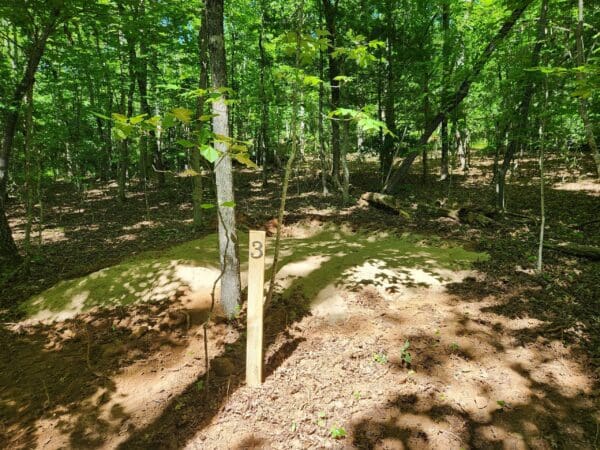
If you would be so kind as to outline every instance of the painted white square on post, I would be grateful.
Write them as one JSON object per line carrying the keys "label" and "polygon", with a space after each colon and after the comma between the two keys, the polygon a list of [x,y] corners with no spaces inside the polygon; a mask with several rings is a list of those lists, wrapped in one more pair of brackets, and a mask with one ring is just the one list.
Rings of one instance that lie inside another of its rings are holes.
{"label": "painted white square on post", "polygon": [[264,290],[265,244],[265,231],[250,230],[249,243],[248,291],[247,316],[247,343],[246,366],[246,383],[250,386],[259,386],[262,384],[263,348],[263,312]]}

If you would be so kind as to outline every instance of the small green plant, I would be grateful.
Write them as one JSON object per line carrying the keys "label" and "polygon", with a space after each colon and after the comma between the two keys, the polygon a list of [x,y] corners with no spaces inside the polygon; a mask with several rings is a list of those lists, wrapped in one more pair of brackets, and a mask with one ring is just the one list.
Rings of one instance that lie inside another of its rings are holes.
{"label": "small green plant", "polygon": [[330,430],[330,434],[333,439],[342,439],[346,437],[347,433],[345,429],[336,425],[333,425]]}
{"label": "small green plant", "polygon": [[198,380],[195,385],[198,392],[201,392],[204,388],[204,381],[202,380]]}
{"label": "small green plant", "polygon": [[326,425],[326,421],[327,415],[325,412],[322,411],[318,413],[317,425],[321,427],[323,427]]}
{"label": "small green plant", "polygon": [[353,396],[357,401],[360,400],[362,395],[360,391],[354,391],[353,394]]}
{"label": "small green plant", "polygon": [[459,344],[455,342],[453,342],[450,346],[450,350],[453,352],[455,352],[459,350]]}
{"label": "small green plant", "polygon": [[387,355],[386,355],[383,353],[374,353],[373,358],[374,361],[380,364],[387,364],[388,360]]}
{"label": "small green plant", "polygon": [[295,433],[297,431],[298,427],[298,426],[297,422],[293,421],[295,422],[292,422],[290,429],[292,433]]}
{"label": "small green plant", "polygon": [[401,348],[400,357],[401,361],[407,365],[410,365],[412,361],[412,357],[410,352],[408,350],[410,346],[410,343],[407,339],[402,346]]}

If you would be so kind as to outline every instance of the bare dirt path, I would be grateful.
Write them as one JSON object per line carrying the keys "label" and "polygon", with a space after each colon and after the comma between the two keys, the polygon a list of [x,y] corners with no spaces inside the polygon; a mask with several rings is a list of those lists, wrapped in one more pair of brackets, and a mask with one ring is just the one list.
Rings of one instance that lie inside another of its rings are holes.
{"label": "bare dirt path", "polygon": [[[293,353],[266,381],[261,389],[241,388],[225,402],[219,414],[187,444],[187,449],[306,448],[454,449],[527,449],[592,449],[598,446],[598,413],[590,396],[593,383],[578,360],[559,341],[522,343],[517,335],[537,325],[534,319],[511,319],[486,311],[497,302],[494,298],[476,304],[463,302],[458,297],[448,294],[443,286],[419,287],[409,297],[384,295],[374,287],[369,286],[357,292],[339,292],[344,302],[316,308],[313,316],[304,318],[294,330],[295,337],[302,340]],[[405,364],[404,342],[409,342],[410,364]],[[348,435],[341,439],[333,439],[336,432]]]}

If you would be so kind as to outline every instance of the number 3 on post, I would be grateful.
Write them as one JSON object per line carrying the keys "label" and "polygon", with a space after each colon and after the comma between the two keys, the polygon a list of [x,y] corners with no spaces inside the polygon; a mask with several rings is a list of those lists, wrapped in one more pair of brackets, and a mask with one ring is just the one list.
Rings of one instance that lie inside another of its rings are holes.
{"label": "number 3 on post", "polygon": [[261,385],[262,381],[263,349],[263,317],[264,283],[265,243],[265,231],[250,231],[249,246],[248,289],[247,320],[247,344],[246,367],[246,381],[248,385],[256,387]]}

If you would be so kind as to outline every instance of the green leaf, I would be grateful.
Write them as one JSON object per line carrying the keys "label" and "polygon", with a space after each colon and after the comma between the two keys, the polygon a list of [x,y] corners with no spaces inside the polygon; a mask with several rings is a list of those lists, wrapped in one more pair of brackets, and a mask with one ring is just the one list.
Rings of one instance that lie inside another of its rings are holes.
{"label": "green leaf", "polygon": [[185,123],[189,123],[191,120],[192,115],[192,111],[186,108],[180,107],[176,108],[174,108],[171,112],[177,119]]}
{"label": "green leaf", "polygon": [[311,86],[315,86],[319,85],[322,81],[321,79],[315,76],[310,75],[306,75],[303,79],[303,83],[306,85]]}
{"label": "green leaf", "polygon": [[209,145],[203,145],[200,149],[200,153],[205,159],[211,163],[213,163],[219,159],[220,155],[220,153],[213,147]]}
{"label": "green leaf", "polygon": [[204,203],[200,205],[200,208],[205,209],[211,209],[216,207],[216,205],[207,203]]}
{"label": "green leaf", "polygon": [[249,168],[258,168],[258,166],[251,160],[247,154],[243,153],[238,153],[240,154],[232,154],[233,158],[242,164]]}
{"label": "green leaf", "polygon": [[156,115],[146,120],[145,123],[155,128],[159,125],[161,120],[160,116]]}
{"label": "green leaf", "polygon": [[233,201],[226,201],[228,202],[224,202],[220,205],[223,207],[227,207],[234,208],[236,205],[237,204]]}
{"label": "green leaf", "polygon": [[347,433],[345,429],[336,425],[334,425],[330,430],[330,434],[333,439],[341,439],[346,437]]}
{"label": "green leaf", "polygon": [[349,82],[353,80],[353,77],[352,77],[341,75],[334,77],[334,80],[344,82]]}
{"label": "green leaf", "polygon": [[142,114],[131,118],[129,122],[133,125],[135,125],[143,121],[147,114]]}
{"label": "green leaf", "polygon": [[128,119],[126,116],[119,113],[112,113],[111,115],[113,120],[120,123],[127,123]]}
{"label": "green leaf", "polygon": [[172,127],[176,124],[175,117],[174,115],[170,113],[166,113],[163,119],[161,124],[164,129]]}
{"label": "green leaf", "polygon": [[93,115],[102,119],[107,120],[111,120],[111,118],[107,116],[96,112],[92,112]]}

